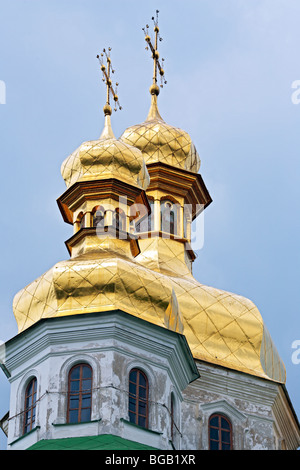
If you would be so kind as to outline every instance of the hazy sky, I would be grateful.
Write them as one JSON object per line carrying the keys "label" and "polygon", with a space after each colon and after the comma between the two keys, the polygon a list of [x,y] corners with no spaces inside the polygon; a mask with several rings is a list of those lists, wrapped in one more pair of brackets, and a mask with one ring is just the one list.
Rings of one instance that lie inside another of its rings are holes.
{"label": "hazy sky", "polygon": [[[194,275],[201,283],[246,296],[257,305],[287,369],[287,388],[296,412],[300,416],[300,364],[292,363],[293,341],[300,340],[299,291],[300,269],[299,243],[300,229],[299,216],[300,186],[299,139],[300,105],[292,102],[293,82],[300,79],[299,45],[300,41],[300,0],[147,0],[115,0],[111,2],[96,0],[0,0],[0,103],[4,102],[2,90],[6,87],[6,104],[0,104],[1,179],[1,244],[2,248],[0,295],[1,319],[0,340],[6,341],[18,332],[12,309],[12,299],[18,291],[68,255],[64,242],[71,236],[71,227],[63,222],[55,200],[66,190],[60,171],[62,161],[84,141],[98,139],[102,130],[105,93],[96,56],[105,47],[112,47],[112,59],[119,85],[119,98],[123,109],[112,115],[113,131],[118,138],[128,126],[144,121],[150,105],[149,87],[152,79],[152,60],[146,46],[142,29],[159,8],[159,24],[163,40],[160,44],[161,57],[165,58],[166,85],[159,96],[159,112],[167,122],[189,132],[201,157],[201,174],[214,202],[205,211],[205,242],[194,265]],[[4,374],[0,371],[0,417],[9,409],[9,386]],[[6,445],[1,435],[0,449]]]}

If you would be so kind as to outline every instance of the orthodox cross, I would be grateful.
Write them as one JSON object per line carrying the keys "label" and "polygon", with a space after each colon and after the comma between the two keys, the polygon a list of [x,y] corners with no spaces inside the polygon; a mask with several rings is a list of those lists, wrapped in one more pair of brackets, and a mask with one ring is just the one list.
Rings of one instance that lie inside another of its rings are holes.
{"label": "orthodox cross", "polygon": [[[152,57],[154,62],[153,77],[153,83],[150,89],[150,93],[158,95],[159,93],[159,89],[157,84],[157,80],[158,70],[160,75],[161,81],[160,87],[162,88],[164,86],[162,85],[167,83],[164,76],[164,70],[159,60],[158,44],[158,40],[161,41],[163,40],[159,34],[158,19],[158,15],[159,11],[156,9],[156,19],[152,17],[154,24],[154,33],[155,31],[154,45],[148,33],[149,25],[147,24],[145,28],[141,28],[144,32],[145,36],[145,40],[147,43],[146,50],[150,49],[152,53]],[[162,63],[165,61],[162,59]]]}
{"label": "orthodox cross", "polygon": [[[117,93],[117,89],[118,83],[116,83],[116,88],[114,90],[111,78],[111,72],[112,74],[116,71],[112,67],[110,55],[111,48],[109,47],[107,52],[105,48],[100,55],[97,55],[103,75],[102,81],[106,83],[107,90],[107,94],[106,103],[104,107],[104,113],[111,115],[112,110],[110,104],[110,96],[111,94],[115,102],[115,106],[114,110],[117,111],[117,105],[121,111],[122,107],[120,105]],[[104,63],[104,55],[106,59],[106,66]]]}

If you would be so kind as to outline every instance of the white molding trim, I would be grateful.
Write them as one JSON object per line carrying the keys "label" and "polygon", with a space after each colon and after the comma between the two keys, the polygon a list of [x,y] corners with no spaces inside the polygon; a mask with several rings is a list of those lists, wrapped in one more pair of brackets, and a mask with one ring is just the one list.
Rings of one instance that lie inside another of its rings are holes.
{"label": "white molding trim", "polygon": [[240,422],[245,422],[247,420],[247,416],[239,411],[239,410],[225,400],[217,400],[217,401],[201,405],[201,407],[203,411],[207,416],[216,413],[224,414],[227,417],[233,422],[236,421],[242,423]]}

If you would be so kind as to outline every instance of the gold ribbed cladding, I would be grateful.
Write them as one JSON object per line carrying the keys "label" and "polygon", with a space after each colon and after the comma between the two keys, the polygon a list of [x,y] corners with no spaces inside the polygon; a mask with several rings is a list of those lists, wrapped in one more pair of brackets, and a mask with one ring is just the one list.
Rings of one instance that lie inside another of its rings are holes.
{"label": "gold ribbed cladding", "polygon": [[150,110],[146,119],[142,124],[132,126],[125,130],[121,138],[125,142],[138,148],[142,151],[146,164],[159,162],[197,173],[200,167],[200,159],[195,147],[188,133],[180,129],[166,123],[162,118],[158,109],[157,100],[160,90],[158,83],[158,72],[161,78],[161,87],[163,87],[163,83],[167,83],[164,77],[164,70],[159,60],[158,43],[158,39],[163,40],[159,37],[158,16],[159,11],[156,9],[156,20],[153,16],[155,38],[153,44],[148,32],[149,25],[143,28],[147,45],[146,49],[150,49],[152,54],[153,64],[153,74],[152,85],[150,86],[151,102]]}
{"label": "gold ribbed cladding", "polygon": [[[51,269],[19,292],[14,298],[13,307],[20,333],[44,318],[56,317],[120,309],[132,315],[157,325],[185,334],[194,358],[282,383],[285,383],[285,369],[256,306],[246,298],[203,285],[194,279],[186,265],[186,253],[181,242],[160,238],[139,240],[143,246],[142,252],[135,259],[130,253],[130,246],[125,241],[102,236],[96,250],[58,263]],[[147,174],[140,150],[148,164],[160,162],[175,167],[197,173],[200,166],[200,159],[188,134],[165,123],[157,110],[157,89],[154,84],[151,88],[152,98],[151,107],[146,121],[125,131],[122,142],[115,140],[110,125],[110,108],[105,107],[105,125],[100,140],[84,143],[63,164],[62,173],[68,188],[83,181],[91,182],[114,178],[145,189],[147,185]]]}
{"label": "gold ribbed cladding", "polygon": [[146,268],[127,258],[126,253],[121,251],[114,258],[107,250],[103,239],[103,252],[87,255],[58,263],[49,271],[17,294],[14,300],[14,312],[20,332],[24,330],[42,318],[54,317],[120,309],[132,315],[163,327],[177,326],[177,331],[184,333],[195,358],[279,382],[285,382],[285,370],[257,308],[251,301],[243,297],[202,285],[190,275],[164,273]]}
{"label": "gold ribbed cladding", "polygon": [[117,175],[119,179],[129,184],[134,185],[144,189],[149,185],[149,177],[144,160],[141,153],[138,149],[116,139],[113,134],[110,123],[110,117],[108,114],[105,118],[105,125],[101,136],[99,140],[89,141],[85,142],[76,149],[63,163],[61,168],[61,172],[67,187],[68,187],[80,181],[88,181],[105,179],[114,177]]}
{"label": "gold ribbed cladding", "polygon": [[157,162],[161,162],[183,169],[197,173],[200,167],[200,158],[192,141],[188,133],[180,129],[167,124],[161,117],[157,108],[157,96],[152,94],[152,100],[150,110],[146,121],[140,124],[129,127],[121,136],[121,140],[128,144],[138,148],[143,154],[146,164]]}
{"label": "gold ribbed cladding", "polygon": [[[107,52],[105,48],[100,56],[96,56],[99,60],[106,85],[106,102],[103,108],[105,118],[103,130],[99,139],[85,142],[78,147],[63,163],[61,169],[61,173],[68,188],[78,182],[100,180],[117,177],[121,181],[138,187],[144,190],[149,184],[149,177],[144,160],[141,153],[138,149],[115,138],[111,125],[111,116],[112,110],[110,104],[110,95],[121,110],[116,92],[112,85],[111,72],[115,71],[111,68],[110,47]],[[103,60],[104,55],[106,58],[106,65],[104,65]]]}

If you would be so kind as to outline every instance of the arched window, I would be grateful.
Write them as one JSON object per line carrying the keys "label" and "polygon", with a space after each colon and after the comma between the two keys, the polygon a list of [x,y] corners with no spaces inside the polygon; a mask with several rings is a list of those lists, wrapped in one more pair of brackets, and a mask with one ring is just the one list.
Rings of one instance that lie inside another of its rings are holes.
{"label": "arched window", "polygon": [[92,226],[95,227],[104,227],[104,210],[102,206],[97,206],[93,209],[92,214]]}
{"label": "arched window", "polygon": [[36,407],[37,385],[37,379],[33,378],[29,383],[26,389],[25,393],[24,416],[24,423],[23,430],[24,434],[25,434],[32,430],[34,426],[36,417]]}
{"label": "arched window", "polygon": [[68,423],[74,423],[90,421],[91,417],[92,387],[92,368],[87,364],[77,364],[69,371],[68,390],[68,408],[67,419]]}
{"label": "arched window", "polygon": [[148,381],[147,377],[145,373],[138,369],[135,368],[130,371],[129,377],[129,421],[145,428],[148,428],[148,400],[149,390]]}
{"label": "arched window", "polygon": [[113,214],[113,226],[118,230],[125,230],[125,216],[124,212],[120,209],[117,208]]}
{"label": "arched window", "polygon": [[138,233],[149,232],[154,230],[154,200],[148,198],[149,204],[151,209],[151,213],[148,216],[148,217],[139,222],[135,225],[135,231]]}
{"label": "arched window", "polygon": [[161,201],[161,231],[175,235],[177,234],[177,209],[176,204],[168,200],[163,200],[165,201]]}
{"label": "arched window", "polygon": [[223,415],[219,414],[213,414],[209,420],[209,446],[210,450],[232,450],[232,428],[231,423],[229,419]]}

